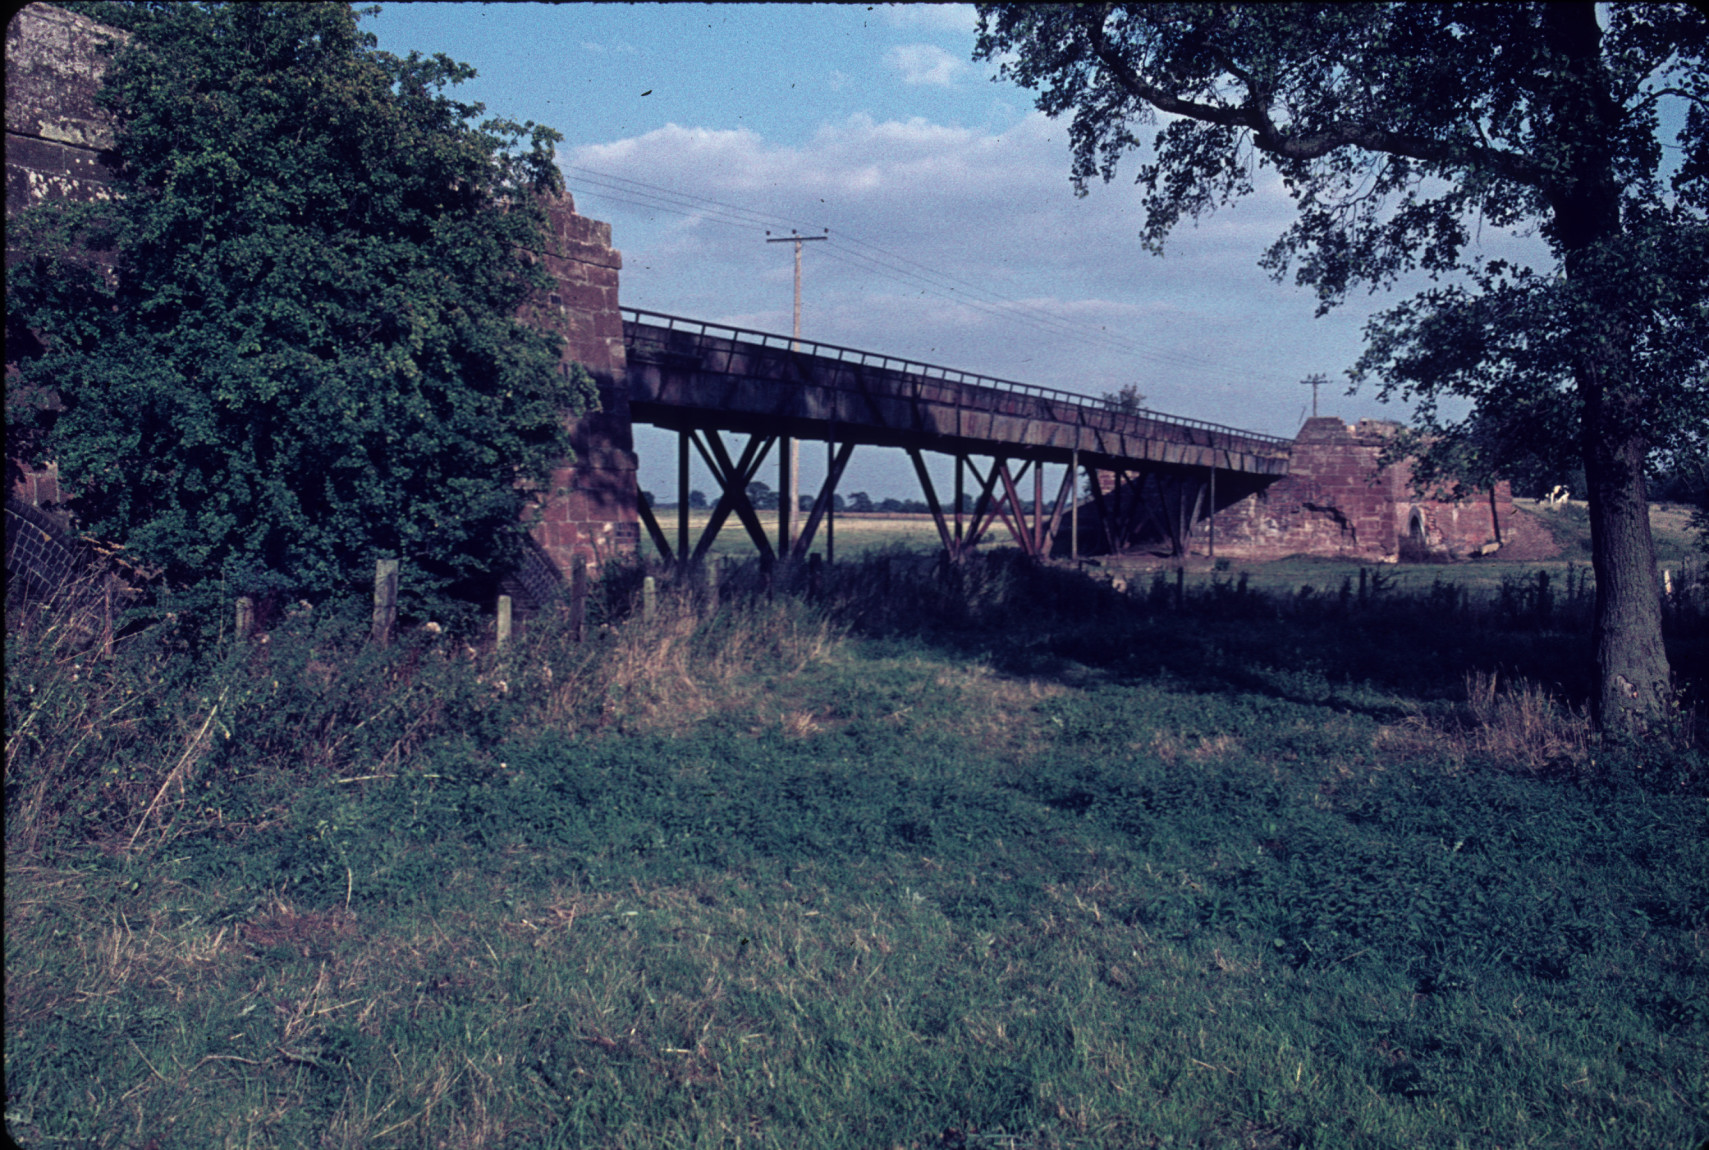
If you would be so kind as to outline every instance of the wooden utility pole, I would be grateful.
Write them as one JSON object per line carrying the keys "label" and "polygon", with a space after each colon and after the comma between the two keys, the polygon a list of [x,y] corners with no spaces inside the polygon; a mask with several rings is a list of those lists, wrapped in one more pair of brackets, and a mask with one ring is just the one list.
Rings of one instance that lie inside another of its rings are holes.
{"label": "wooden utility pole", "polygon": [[[791,545],[789,524],[798,504],[799,472],[799,440],[790,437],[785,451],[780,451],[779,536],[778,555],[786,555]],[[794,281],[792,351],[799,351],[801,317],[802,243],[827,240],[828,228],[819,236],[802,236],[793,232],[787,237],[767,238],[768,243],[789,242],[794,244]]]}
{"label": "wooden utility pole", "polygon": [[1321,373],[1315,373],[1301,381],[1302,386],[1310,386],[1312,390],[1312,418],[1318,418],[1318,396],[1320,387],[1329,382],[1327,376]]}

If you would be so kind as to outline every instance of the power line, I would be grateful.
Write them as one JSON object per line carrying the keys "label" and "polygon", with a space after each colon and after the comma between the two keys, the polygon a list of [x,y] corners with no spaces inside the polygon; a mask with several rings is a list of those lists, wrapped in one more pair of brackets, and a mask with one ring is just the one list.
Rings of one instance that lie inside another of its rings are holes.
{"label": "power line", "polygon": [[[961,278],[944,273],[857,237],[849,237],[852,243],[883,254],[888,259],[866,254],[836,242],[832,246],[842,248],[843,261],[901,282],[930,285],[927,293],[999,318],[1018,318],[1061,336],[1092,340],[1119,352],[1171,366],[1204,367],[1203,361],[1151,351],[1102,329],[1059,317],[1038,308],[1004,297]],[[598,198],[738,225],[755,225],[769,222],[779,226],[788,220],[717,201],[579,167],[571,167],[585,182],[611,190],[592,192]],[[898,265],[897,260],[917,268],[918,272]]]}
{"label": "power line", "polygon": [[[841,232],[827,244],[826,256],[990,316],[1029,324],[1054,336],[1080,339],[1165,368],[1215,371],[1225,382],[1258,383],[1251,374],[1229,375],[1227,366],[1184,353],[1153,350],[1102,328],[1056,315],[1037,306],[1026,304],[848,233]],[[578,184],[590,185],[595,198],[735,227],[803,229],[797,221],[711,198],[576,165],[565,165],[565,172],[574,173]]]}

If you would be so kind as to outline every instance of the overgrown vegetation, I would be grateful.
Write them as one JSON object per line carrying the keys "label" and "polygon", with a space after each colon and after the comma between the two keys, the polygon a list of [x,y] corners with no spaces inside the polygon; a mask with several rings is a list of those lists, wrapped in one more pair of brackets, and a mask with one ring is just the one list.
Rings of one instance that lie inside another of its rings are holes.
{"label": "overgrown vegetation", "polygon": [[[509,646],[419,628],[378,649],[359,614],[323,608],[283,616],[264,639],[181,650],[169,621],[117,639],[103,658],[101,621],[76,603],[8,606],[6,1115],[22,1145],[169,1146],[1694,1146],[1709,1128],[1708,772],[1689,708],[1630,745],[1592,734],[1582,709],[1590,682],[1556,677],[1585,642],[1590,600],[1517,579],[1499,596],[1467,596],[1451,583],[1406,596],[1378,579],[1340,591],[1261,595],[1231,571],[1200,590],[1164,578],[1122,590],[1000,553],[959,568],[897,552],[768,589],[751,566],[727,574],[715,608],[702,587],[666,587],[652,623],[631,609],[635,575],[612,571],[588,641],[572,644],[555,618],[534,618]],[[1669,609],[1671,656],[1699,699],[1709,658],[1703,603],[1684,594]]]}
{"label": "overgrown vegetation", "polygon": [[79,528],[121,544],[188,594],[322,599],[366,584],[378,558],[399,559],[409,595],[428,601],[479,586],[516,565],[528,501],[570,453],[564,419],[598,403],[591,376],[560,361],[562,339],[521,316],[553,283],[538,255],[550,234],[542,199],[562,190],[551,128],[484,118],[483,108],[450,95],[475,72],[444,57],[381,53],[348,4],[102,4],[90,12],[133,33],[107,64],[99,102],[115,121],[111,195],[88,202],[48,201],[8,216],[6,405],[9,459],[57,466]]}

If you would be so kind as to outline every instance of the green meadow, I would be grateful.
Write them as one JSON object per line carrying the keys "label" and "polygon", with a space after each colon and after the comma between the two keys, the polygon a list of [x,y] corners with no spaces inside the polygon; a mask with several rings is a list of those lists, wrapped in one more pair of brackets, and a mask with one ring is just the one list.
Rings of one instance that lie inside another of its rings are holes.
{"label": "green meadow", "polygon": [[1634,743],[1602,741],[1583,718],[1589,599],[1517,570],[1493,585],[1464,587],[1443,567],[1418,586],[1351,574],[1264,586],[1237,569],[1113,583],[996,552],[955,568],[922,551],[879,547],[809,575],[730,567],[711,602],[703,583],[662,580],[656,615],[642,617],[638,571],[608,571],[580,644],[552,612],[528,619],[503,650],[486,634],[411,628],[385,649],[367,645],[361,604],[288,614],[244,645],[159,620],[102,649],[85,600],[8,605],[5,936],[6,1127],[24,1147],[1185,1147],[1698,1148],[1709,1135],[1709,784],[1700,701],[1709,682],[1709,615],[1699,589],[1669,603],[1669,642],[1686,700],[1669,722]]}

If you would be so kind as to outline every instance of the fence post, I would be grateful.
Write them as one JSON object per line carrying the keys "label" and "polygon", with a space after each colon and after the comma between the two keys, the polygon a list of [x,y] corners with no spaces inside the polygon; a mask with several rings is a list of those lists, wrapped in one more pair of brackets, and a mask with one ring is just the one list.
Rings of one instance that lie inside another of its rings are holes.
{"label": "fence post", "polygon": [[719,569],[721,565],[721,560],[717,558],[710,558],[707,563],[706,570],[706,585],[708,609],[714,609],[718,606],[719,590]]}
{"label": "fence post", "polygon": [[642,619],[644,624],[652,624],[656,618],[657,596],[656,581],[652,575],[648,575],[643,578],[642,594],[643,602]]}
{"label": "fence post", "polygon": [[246,640],[250,635],[253,628],[254,609],[253,600],[248,596],[238,596],[235,602],[235,638],[240,642]]}
{"label": "fence post", "polygon": [[512,598],[506,594],[499,594],[497,601],[496,642],[497,649],[502,649],[510,638],[512,630]]}
{"label": "fence post", "polygon": [[376,562],[373,616],[371,638],[383,646],[390,642],[396,618],[399,575],[399,561],[394,559],[381,559]]}
{"label": "fence post", "polygon": [[570,613],[570,624],[572,640],[578,642],[584,639],[587,595],[587,566],[585,556],[577,555],[572,562]]}

